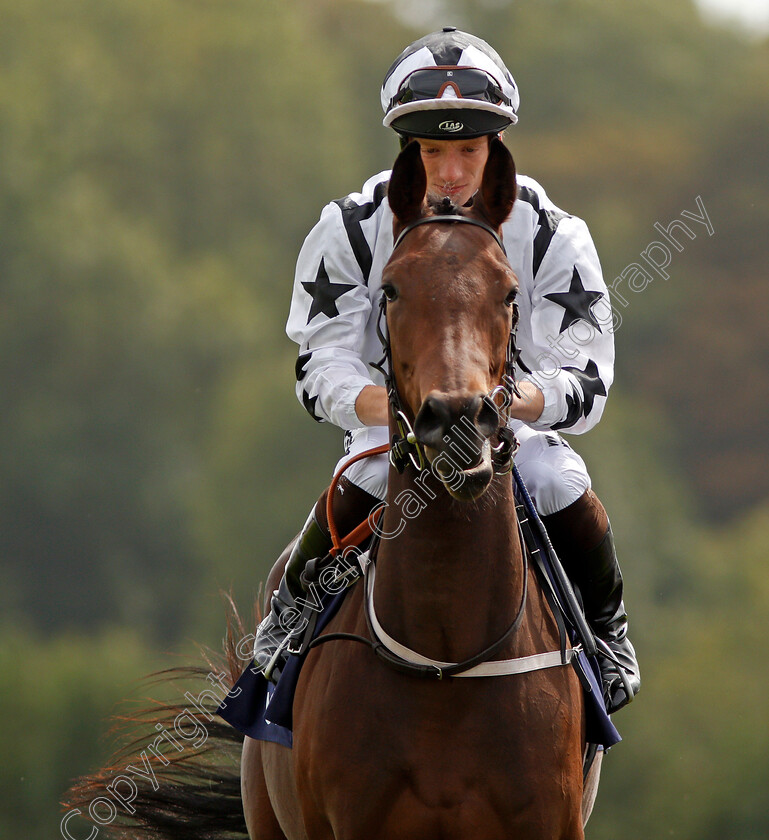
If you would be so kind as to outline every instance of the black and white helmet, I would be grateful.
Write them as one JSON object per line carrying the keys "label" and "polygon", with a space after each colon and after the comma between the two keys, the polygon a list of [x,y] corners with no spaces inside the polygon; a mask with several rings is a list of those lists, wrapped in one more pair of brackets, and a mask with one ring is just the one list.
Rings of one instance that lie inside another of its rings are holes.
{"label": "black and white helmet", "polygon": [[484,40],[450,27],[445,27],[440,31],[432,33],[408,46],[388,70],[381,91],[381,100],[385,116],[383,124],[391,127],[401,135],[433,139],[470,138],[497,133],[516,123],[519,95],[514,79],[497,53]]}

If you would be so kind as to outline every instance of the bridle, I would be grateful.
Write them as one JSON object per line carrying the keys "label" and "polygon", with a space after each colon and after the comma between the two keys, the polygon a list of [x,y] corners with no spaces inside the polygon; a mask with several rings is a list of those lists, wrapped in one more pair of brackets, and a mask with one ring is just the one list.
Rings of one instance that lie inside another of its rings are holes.
{"label": "bridle", "polygon": [[[391,463],[400,474],[409,463],[419,472],[426,468],[427,460],[402,403],[392,372],[392,355],[389,339],[383,328],[386,324],[387,297],[381,294],[376,329],[383,351],[383,358],[372,366],[384,376],[390,410],[395,422],[397,431],[392,438],[389,457]],[[512,470],[513,458],[518,445],[513,432],[508,426],[509,410],[515,396],[520,396],[515,379],[514,368],[519,352],[516,346],[516,336],[518,317],[517,305],[513,303],[513,320],[506,349],[505,368],[500,382],[483,398],[485,403],[497,413],[499,424],[496,433],[500,443],[491,450],[495,474],[506,474]],[[401,231],[394,244],[393,253],[399,247],[406,235],[420,225],[432,223],[469,224],[480,228],[490,234],[506,257],[506,251],[499,235],[493,228],[481,220],[455,214],[441,214],[420,218],[410,223]]]}
{"label": "bridle", "polygon": [[[566,631],[559,619],[558,625],[561,642],[559,650],[506,660],[493,660],[520,628],[524,618],[528,594],[528,553],[519,516],[518,525],[522,548],[522,591],[515,617],[501,637],[479,653],[460,662],[443,662],[430,659],[406,647],[387,634],[377,618],[374,606],[374,589],[376,558],[380,541],[377,529],[369,550],[358,558],[364,573],[364,614],[370,638],[345,632],[325,633],[308,644],[312,648],[329,641],[348,640],[366,644],[388,665],[401,673],[428,678],[502,676],[567,665],[575,659],[580,647],[566,648]],[[410,463],[419,473],[426,468],[426,458],[399,396],[392,371],[392,357],[389,339],[385,334],[387,298],[382,294],[376,331],[383,347],[383,358],[373,365],[384,376],[389,404],[397,429],[390,446],[390,462],[401,474]],[[513,397],[520,396],[514,377],[514,366],[518,353],[516,346],[517,309],[515,309],[506,351],[505,370],[500,382],[483,398],[496,412],[500,423],[497,433],[500,444],[491,451],[495,474],[505,474],[513,471],[513,457],[517,448],[515,436],[507,424]],[[505,254],[504,247],[497,233],[482,221],[455,215],[440,215],[421,218],[407,226],[398,236],[393,251],[397,248],[408,233],[419,225],[429,223],[469,223],[481,228],[491,234]]]}
{"label": "bridle", "polygon": [[441,215],[422,217],[407,225],[401,232],[395,242],[393,248],[393,252],[397,249],[403,239],[410,231],[419,226],[427,223],[442,222],[460,223],[471,224],[481,228],[488,232],[494,239],[506,257],[506,250],[498,233],[490,226],[480,220],[456,214],[439,214]]}

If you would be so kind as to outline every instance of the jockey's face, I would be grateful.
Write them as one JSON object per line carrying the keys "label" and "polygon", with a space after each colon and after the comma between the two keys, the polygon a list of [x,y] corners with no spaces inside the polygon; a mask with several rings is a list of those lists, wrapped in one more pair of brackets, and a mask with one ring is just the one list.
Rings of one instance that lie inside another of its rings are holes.
{"label": "jockey's face", "polygon": [[483,136],[477,139],[437,140],[419,139],[422,160],[426,171],[428,195],[439,200],[447,196],[458,206],[464,205],[480,187],[484,169],[489,153],[489,137]]}

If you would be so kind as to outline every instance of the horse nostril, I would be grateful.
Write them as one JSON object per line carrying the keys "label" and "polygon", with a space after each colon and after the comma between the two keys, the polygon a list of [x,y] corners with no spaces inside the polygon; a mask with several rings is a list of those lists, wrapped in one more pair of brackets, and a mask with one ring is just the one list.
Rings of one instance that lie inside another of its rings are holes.
{"label": "horse nostril", "polygon": [[437,396],[427,396],[415,420],[414,431],[419,441],[425,445],[434,449],[442,448],[444,436],[451,427],[451,413],[447,401]]}
{"label": "horse nostril", "polygon": [[476,417],[476,421],[475,425],[478,430],[485,438],[489,438],[499,429],[500,423],[500,418],[498,410],[490,398],[485,397],[481,399],[481,405]]}

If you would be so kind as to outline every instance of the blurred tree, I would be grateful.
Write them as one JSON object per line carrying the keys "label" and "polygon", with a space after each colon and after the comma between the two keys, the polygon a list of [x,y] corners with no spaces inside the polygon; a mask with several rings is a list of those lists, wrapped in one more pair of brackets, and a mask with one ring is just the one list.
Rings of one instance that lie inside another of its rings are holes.
{"label": "blurred tree", "polygon": [[163,659],[148,647],[137,632],[111,629],[95,637],[65,635],[48,642],[39,635],[5,624],[2,629],[4,642],[0,649],[0,667],[5,678],[0,685],[0,705],[4,714],[3,761],[0,770],[0,832],[1,836],[41,840],[59,836],[59,801],[74,776],[99,767],[107,760],[110,748],[104,736],[105,720],[121,698],[136,693],[138,677],[160,667]]}
{"label": "blurred tree", "polygon": [[[323,206],[390,164],[398,143],[381,125],[378,91],[384,72],[400,49],[428,29],[451,21],[491,40],[508,62],[522,90],[521,123],[507,135],[521,171],[541,180],[555,202],[589,221],[610,283],[659,235],[653,223],[667,224],[701,196],[716,230],[673,255],[670,281],[655,281],[626,308],[619,331],[617,383],[600,429],[575,441],[607,503],[623,554],[634,630],[645,667],[644,692],[619,723],[627,740],[610,755],[591,837],[759,838],[766,835],[766,670],[759,645],[766,608],[762,551],[767,541],[767,373],[765,264],[769,173],[767,161],[769,44],[703,24],[690,0],[606,4],[595,0],[478,0],[424,4],[346,0],[184,0],[27,0],[0,0],[0,389],[0,608],[38,632],[6,631],[4,701],[15,727],[2,788],[6,836],[50,837],[53,821],[34,835],[29,826],[38,810],[54,808],[55,788],[96,759],[91,749],[104,703],[123,673],[142,674],[152,654],[132,635],[101,631],[118,622],[169,645],[185,633],[208,640],[221,632],[217,588],[232,585],[245,612],[277,552],[297,530],[340,452],[340,432],[313,424],[292,395],[295,349],[283,334],[296,253]],[[90,638],[45,639],[67,628],[87,628]],[[723,531],[713,523],[728,516],[734,523]]]}
{"label": "blurred tree", "polygon": [[[765,622],[769,601],[764,565],[769,533],[769,512],[765,506],[723,532],[702,532],[678,559],[687,569],[664,608],[657,610],[654,624],[643,624],[648,617],[633,600],[634,634],[639,638],[645,682],[638,701],[616,720],[626,740],[611,751],[604,764],[601,792],[588,835],[595,840],[624,836],[636,838],[672,836],[686,840],[719,840],[724,837],[751,840],[767,836],[769,813],[766,807],[766,786],[769,775],[769,727],[766,714],[767,670],[763,660]],[[651,635],[657,639],[652,647],[647,646]]]}
{"label": "blurred tree", "polygon": [[[8,245],[1,256],[3,302],[0,368],[9,409],[0,419],[4,439],[1,528],[9,584],[48,627],[92,625],[112,617],[174,633],[189,602],[178,582],[200,581],[209,559],[191,545],[201,535],[189,501],[206,481],[201,458],[230,375],[255,395],[271,387],[270,371],[292,353],[282,332],[295,256],[302,237],[327,199],[360,184],[372,166],[354,107],[359,80],[336,59],[333,30],[319,29],[313,4],[247,3],[112,3],[108,8],[79,0],[60,4],[36,0],[23,9],[8,8],[15,38],[2,57],[0,213]],[[282,405],[273,408],[277,417],[291,399],[288,375]],[[41,571],[33,580],[24,572],[30,561]],[[239,375],[251,363],[251,382]],[[347,183],[333,175],[346,167]],[[269,534],[274,519],[259,524]]]}
{"label": "blurred tree", "polygon": [[[588,0],[488,0],[447,6],[468,29],[488,38],[507,59],[521,88],[520,124],[507,134],[521,171],[542,181],[556,203],[588,220],[610,283],[651,244],[662,238],[654,223],[666,225],[685,210],[697,212],[694,198],[701,195],[715,229],[710,239],[698,225],[697,239],[673,255],[669,282],[654,282],[642,296],[635,295],[618,334],[617,380],[622,388],[641,389],[664,413],[663,421],[671,425],[676,444],[669,456],[688,474],[703,512],[724,519],[767,497],[769,474],[759,466],[769,458],[769,443],[763,433],[768,421],[766,336],[755,316],[769,305],[769,293],[761,282],[767,257],[766,239],[769,175],[767,159],[766,80],[769,69],[769,41],[750,43],[735,32],[703,24],[693,3],[646,0],[629,6]],[[702,452],[712,453],[719,466],[704,458]]]}

